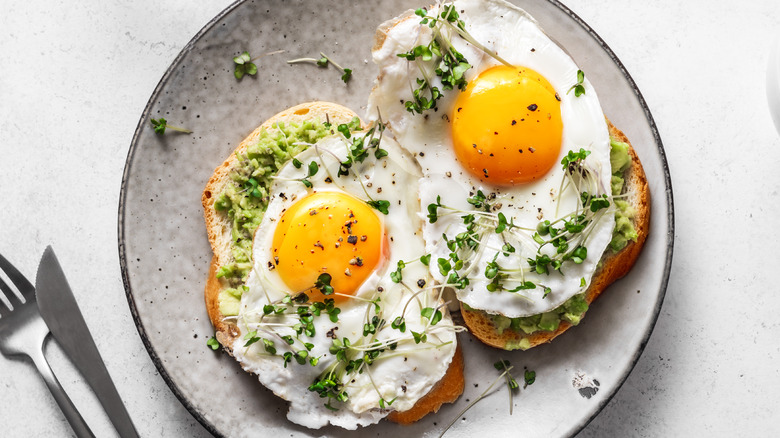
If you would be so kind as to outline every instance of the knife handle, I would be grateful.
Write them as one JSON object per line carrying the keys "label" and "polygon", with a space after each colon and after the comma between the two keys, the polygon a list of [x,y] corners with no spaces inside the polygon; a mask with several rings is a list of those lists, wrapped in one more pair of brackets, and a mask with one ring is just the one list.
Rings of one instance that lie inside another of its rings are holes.
{"label": "knife handle", "polygon": [[37,349],[29,354],[42,377],[75,433],[78,438],[94,438],[94,435],[66,393],[53,373],[42,351]]}

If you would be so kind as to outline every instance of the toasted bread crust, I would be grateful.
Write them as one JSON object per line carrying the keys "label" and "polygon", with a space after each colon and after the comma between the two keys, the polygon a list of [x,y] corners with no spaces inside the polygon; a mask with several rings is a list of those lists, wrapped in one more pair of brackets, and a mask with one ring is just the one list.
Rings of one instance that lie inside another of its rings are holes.
{"label": "toasted bread crust", "polygon": [[[326,102],[309,102],[292,107],[270,118],[243,140],[226,161],[217,168],[205,187],[202,197],[202,201],[209,240],[214,253],[205,286],[205,302],[208,315],[216,331],[215,336],[229,354],[232,354],[231,347],[236,339],[242,334],[233,321],[225,318],[219,309],[219,293],[228,286],[216,276],[218,268],[232,259],[232,250],[231,223],[215,210],[214,205],[217,196],[230,181],[230,173],[238,162],[237,155],[244,153],[249,145],[255,143],[263,129],[272,129],[276,123],[299,122],[317,117],[321,120],[328,120],[334,125],[350,122],[356,114],[343,106]],[[391,412],[388,416],[388,420],[403,424],[411,424],[429,413],[438,411],[442,404],[454,402],[464,390],[463,357],[459,344],[443,378],[422,398],[409,410],[402,412]]]}
{"label": "toasted bread crust", "polygon": [[[608,249],[602,259],[601,265],[594,275],[590,286],[586,292],[586,300],[589,305],[611,284],[628,273],[638,257],[649,233],[650,213],[650,194],[645,172],[633,147],[629,147],[629,153],[632,159],[631,166],[626,174],[625,183],[632,195],[627,199],[636,211],[634,218],[634,226],[637,233],[637,241],[631,241],[620,251],[615,253]],[[538,331],[531,334],[527,334],[507,328],[499,334],[490,315],[480,310],[468,309],[461,305],[461,311],[464,321],[470,332],[482,342],[497,348],[506,349],[508,345],[516,345],[523,339],[527,339],[530,348],[543,343],[548,343],[571,327],[570,323],[563,320],[555,331]],[[628,138],[607,119],[611,136],[622,142],[630,144]]]}
{"label": "toasted bread crust", "polygon": [[210,319],[215,329],[215,336],[220,343],[228,350],[240,333],[234,322],[225,320],[219,309],[219,293],[223,290],[224,286],[220,280],[216,277],[216,273],[219,266],[215,255],[211,262],[205,288],[205,292],[206,308]]}
{"label": "toasted bread crust", "polygon": [[456,348],[455,354],[450,364],[444,377],[436,383],[434,387],[409,410],[401,412],[395,411],[392,412],[386,417],[391,421],[401,424],[407,425],[417,421],[429,413],[438,411],[442,404],[454,402],[463,393],[465,383],[464,374],[464,367],[462,351],[460,344]]}

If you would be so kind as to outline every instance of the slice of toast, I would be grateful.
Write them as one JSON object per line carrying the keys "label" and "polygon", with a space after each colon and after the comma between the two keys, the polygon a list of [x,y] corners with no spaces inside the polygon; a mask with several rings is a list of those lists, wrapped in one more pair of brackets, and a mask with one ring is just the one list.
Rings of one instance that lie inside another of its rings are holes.
{"label": "slice of toast", "polygon": [[[600,266],[593,276],[591,284],[586,292],[585,299],[589,305],[612,283],[627,274],[637,259],[649,232],[650,212],[650,194],[644,169],[633,147],[629,147],[629,154],[631,158],[631,166],[624,172],[625,186],[629,195],[625,199],[635,211],[633,222],[637,235],[637,241],[630,241],[619,253],[607,248],[602,258]],[[571,327],[569,322],[562,320],[555,331],[537,331],[530,334],[509,328],[498,330],[491,315],[481,310],[467,308],[461,304],[461,311],[465,324],[473,335],[483,342],[491,346],[503,349],[510,349],[521,342],[529,348],[551,341]],[[610,136],[619,141],[630,145],[628,138],[608,120]]]}
{"label": "slice of toast", "polygon": [[[209,240],[214,253],[205,286],[205,301],[208,314],[216,332],[215,336],[228,353],[232,354],[231,347],[235,341],[241,334],[236,324],[221,313],[219,303],[219,295],[228,285],[217,277],[218,268],[232,261],[232,223],[225,214],[215,209],[215,201],[226,186],[232,183],[231,172],[239,162],[238,156],[244,153],[249,145],[256,143],[262,131],[274,129],[277,123],[295,123],[316,118],[322,121],[329,121],[334,127],[351,122],[357,115],[347,108],[330,102],[308,102],[290,108],[277,114],[270,118],[243,140],[227,160],[217,168],[205,187],[202,197],[202,201]],[[444,377],[422,398],[409,410],[402,412],[392,411],[387,418],[391,421],[402,424],[410,424],[420,419],[429,413],[438,411],[442,404],[456,401],[464,389],[463,359],[461,349],[459,345]]]}

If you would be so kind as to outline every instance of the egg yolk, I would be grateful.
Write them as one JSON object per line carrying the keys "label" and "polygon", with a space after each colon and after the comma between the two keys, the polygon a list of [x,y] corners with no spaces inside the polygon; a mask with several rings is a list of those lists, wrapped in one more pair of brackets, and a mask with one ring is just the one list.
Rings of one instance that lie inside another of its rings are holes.
{"label": "egg yolk", "polygon": [[562,124],[559,97],[549,82],[537,72],[527,68],[500,65],[485,70],[469,83],[466,89],[458,95],[453,113],[452,132],[454,151],[459,161],[474,175],[482,180],[501,185],[513,185],[533,181],[545,175],[558,160],[562,138]]}
{"label": "egg yolk", "polygon": [[[306,292],[313,301],[320,301],[331,297],[338,302],[346,298],[337,294],[354,295],[358,288],[377,267],[381,260],[384,235],[382,222],[373,209],[364,202],[348,194],[328,191],[314,193],[297,201],[281,215],[274,233],[272,248],[273,264],[281,278],[293,293]],[[322,273],[329,273],[335,294],[326,296],[315,286]]]}

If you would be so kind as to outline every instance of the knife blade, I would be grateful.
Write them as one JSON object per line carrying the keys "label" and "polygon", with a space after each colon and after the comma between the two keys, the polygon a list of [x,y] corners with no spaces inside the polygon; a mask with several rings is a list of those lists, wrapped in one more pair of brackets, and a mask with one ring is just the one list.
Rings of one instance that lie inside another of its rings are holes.
{"label": "knife blade", "polygon": [[65,276],[51,246],[48,246],[43,254],[36,277],[36,295],[40,313],[54,337],[68,357],[80,372],[94,392],[117,431],[122,438],[138,438],[138,433],[113,383],[81,313]]}

